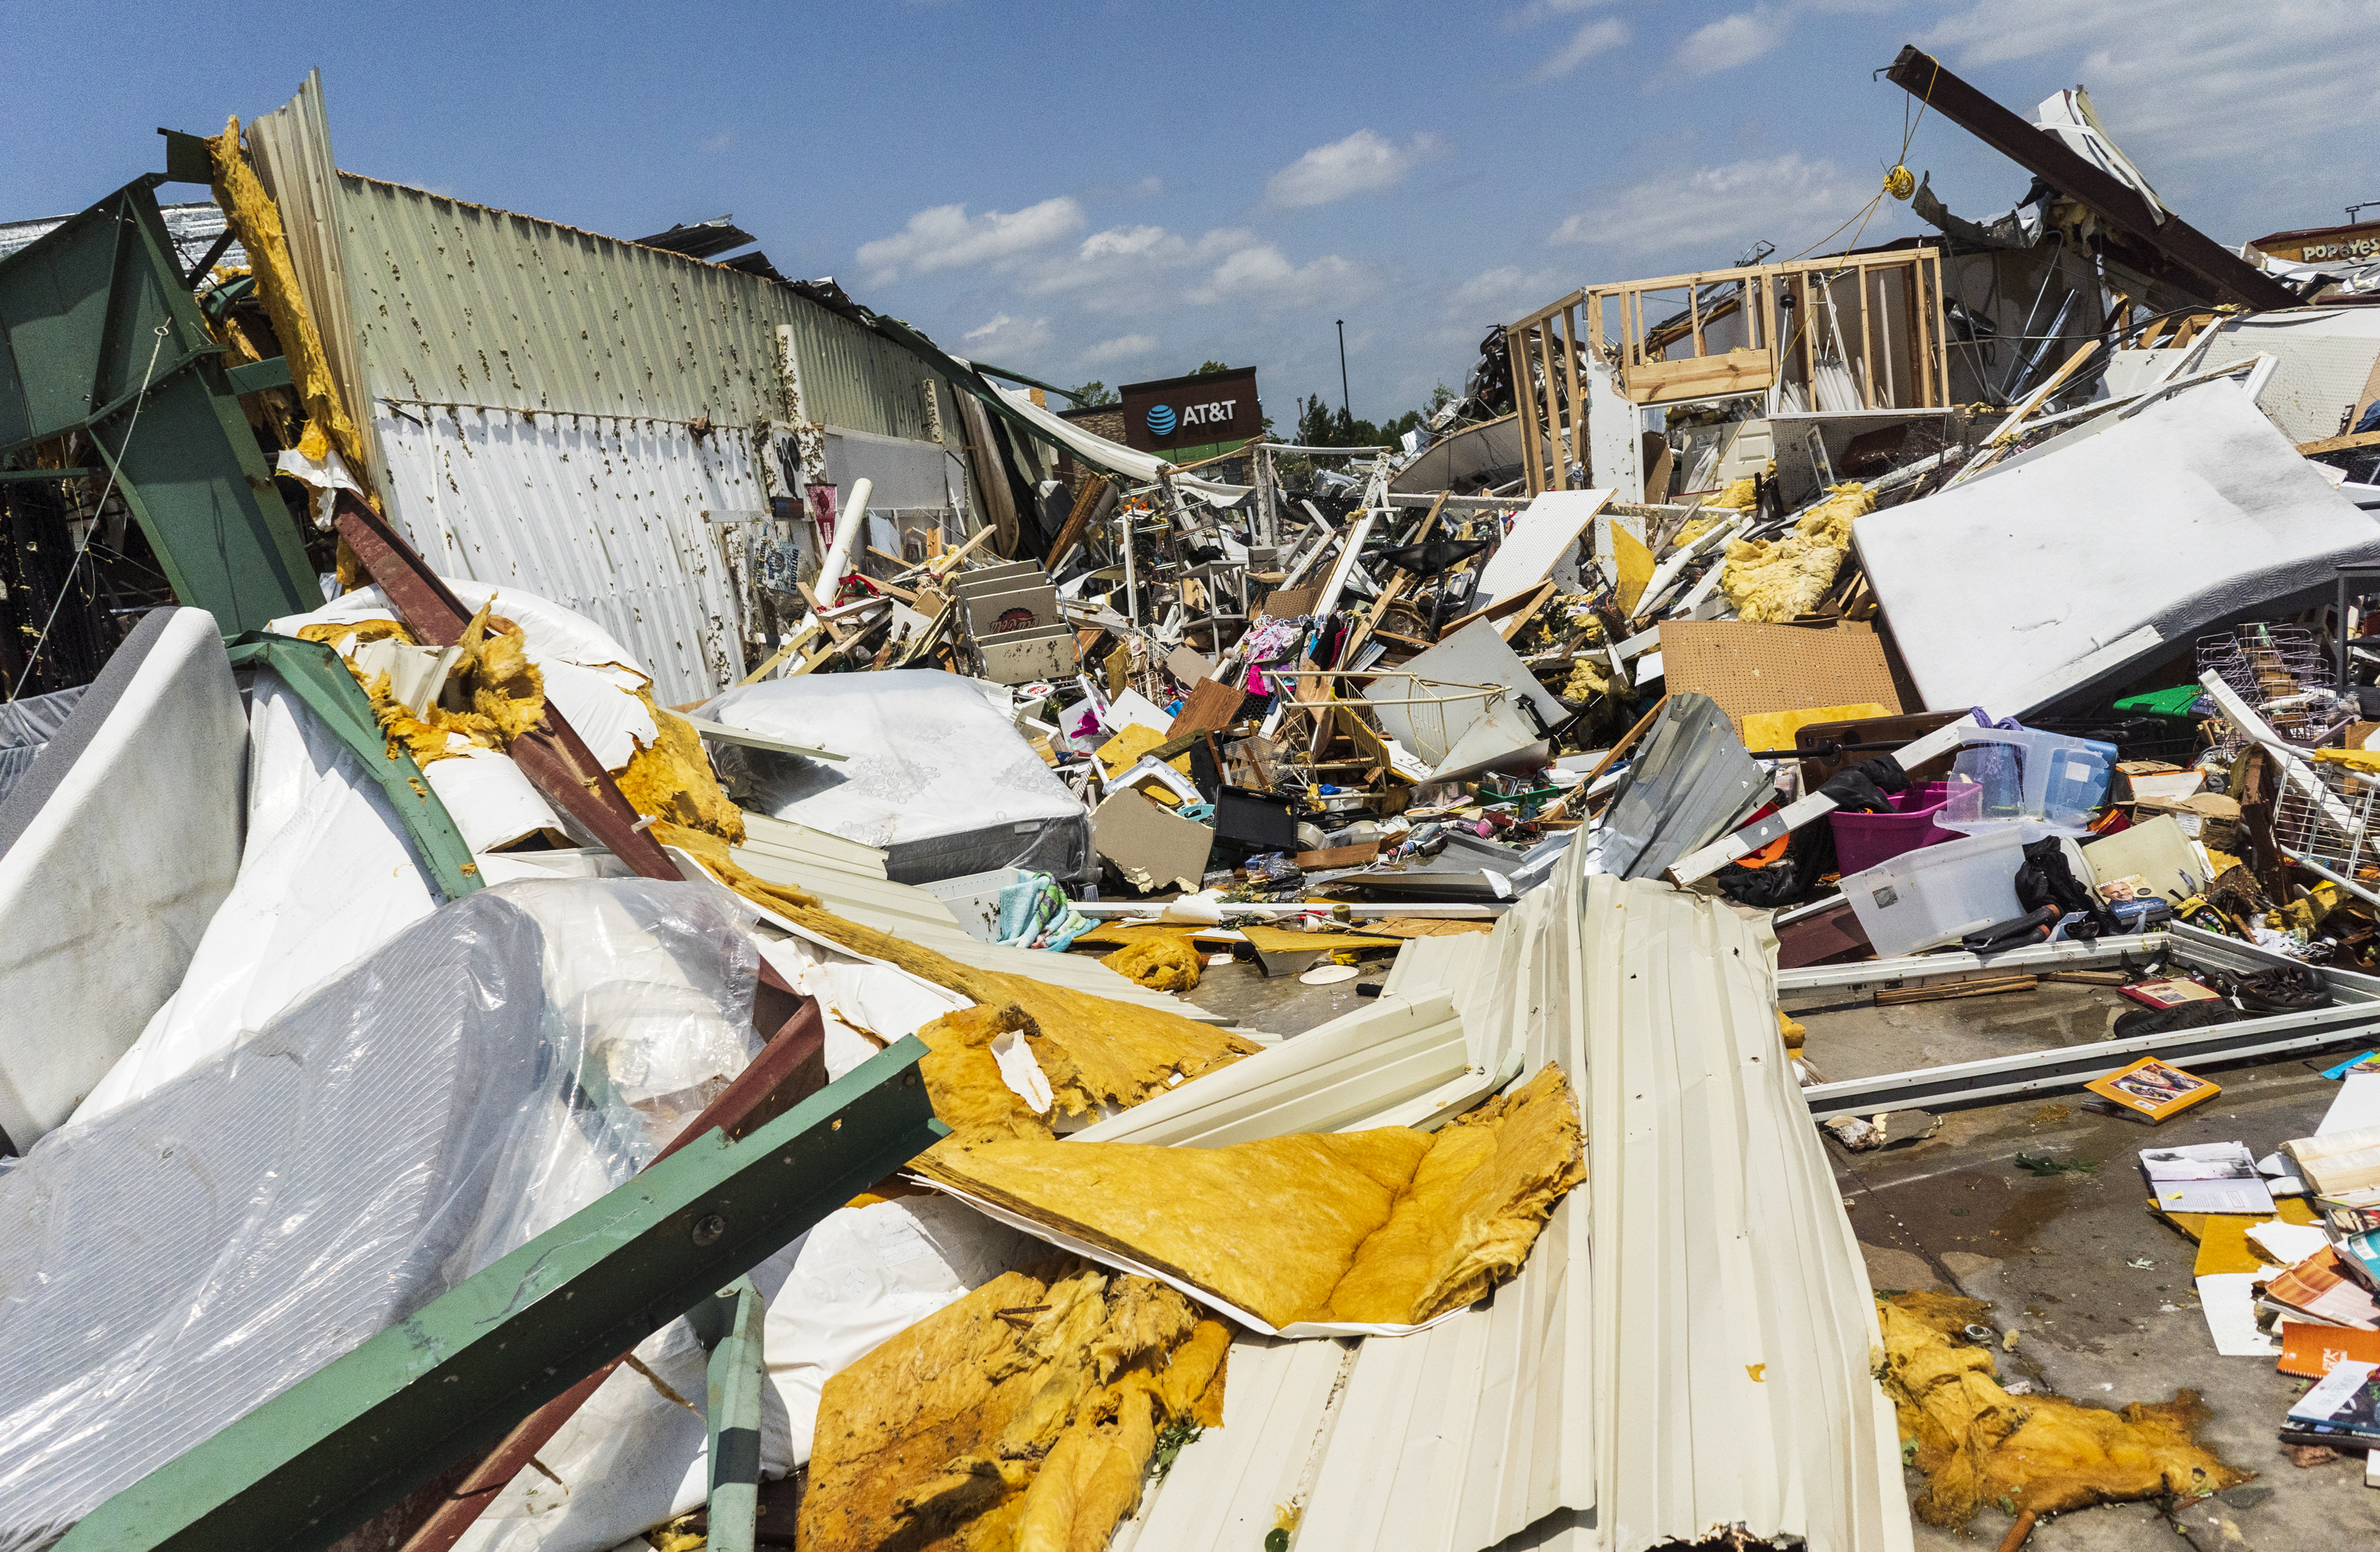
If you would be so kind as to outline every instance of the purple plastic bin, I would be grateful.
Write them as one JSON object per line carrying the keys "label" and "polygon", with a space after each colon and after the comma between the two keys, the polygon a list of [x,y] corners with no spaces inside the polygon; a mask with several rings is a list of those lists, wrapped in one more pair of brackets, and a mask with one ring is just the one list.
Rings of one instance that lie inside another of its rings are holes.
{"label": "purple plastic bin", "polygon": [[1888,814],[1865,814],[1837,811],[1828,816],[1835,839],[1839,873],[1847,876],[1875,866],[1907,852],[1959,838],[1959,832],[1936,826],[1934,817],[1948,806],[1948,782],[1915,783],[1900,793],[1886,794],[1895,812]]}

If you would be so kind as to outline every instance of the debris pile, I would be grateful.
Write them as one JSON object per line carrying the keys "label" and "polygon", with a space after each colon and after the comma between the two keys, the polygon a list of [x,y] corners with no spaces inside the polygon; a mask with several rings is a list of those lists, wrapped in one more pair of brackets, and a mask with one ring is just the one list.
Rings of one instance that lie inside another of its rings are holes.
{"label": "debris pile", "polygon": [[[2076,89],[2016,116],[1912,48],[1888,78],[2034,175],[2009,212],[1968,220],[1901,165],[1884,183],[1938,235],[1832,254],[1589,285],[1488,334],[1463,388],[1386,446],[1281,440],[1257,417],[1209,447],[1161,404],[1120,439],[823,282],[783,277],[725,217],[625,242],[337,171],[317,80],[265,118],[165,140],[167,165],[0,258],[0,499],[21,542],[0,576],[0,1546],[330,1543],[355,1531],[404,1552],[606,1549],[1294,1546],[1907,1546],[1910,1511],[1941,1525],[2231,1491],[2199,1393],[2111,1411],[1998,1375],[1982,1303],[1872,1288],[1840,1176],[1902,1150],[1961,1146],[1944,1112],[2061,1092],[2095,1124],[2211,1126],[2233,1067],[2318,1057],[2341,1093],[2319,1123],[2139,1150],[2155,1213],[2198,1243],[2194,1287],[2216,1348],[2315,1382],[2278,1423],[2292,1446],[2366,1451],[2380,1437],[2380,319],[2368,243],[2301,231],[2228,249],[2166,208]],[[156,188],[206,184],[222,236],[201,255]],[[2048,1038],[1991,1018],[2059,995],[2086,1012]],[[2049,1182],[2093,1169],[2050,1147],[2016,1161]]]}

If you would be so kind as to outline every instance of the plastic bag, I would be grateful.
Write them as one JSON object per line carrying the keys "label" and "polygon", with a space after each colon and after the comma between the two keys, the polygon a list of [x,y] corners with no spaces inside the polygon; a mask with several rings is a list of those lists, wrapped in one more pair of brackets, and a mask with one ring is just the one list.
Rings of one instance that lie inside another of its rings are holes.
{"label": "plastic bag", "polygon": [[51,1134],[0,1183],[0,1549],[41,1546],[110,1497],[629,1178],[690,1118],[693,1096],[730,1078],[759,1047],[750,1021],[759,955],[722,891],[702,884],[562,879],[500,886],[444,907],[290,1007],[250,1037],[111,1113]]}

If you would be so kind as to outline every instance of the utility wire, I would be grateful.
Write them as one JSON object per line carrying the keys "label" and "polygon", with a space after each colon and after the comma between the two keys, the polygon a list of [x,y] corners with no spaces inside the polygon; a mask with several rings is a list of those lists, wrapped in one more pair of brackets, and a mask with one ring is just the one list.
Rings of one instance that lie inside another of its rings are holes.
{"label": "utility wire", "polygon": [[[153,330],[155,339],[140,388],[136,395],[125,436],[111,462],[107,479],[92,510],[91,523],[94,527],[116,480],[116,471],[132,438],[169,324],[160,324]],[[25,666],[6,696],[6,702],[13,703],[34,670],[65,599],[71,590],[82,559],[91,543],[88,528],[77,546],[65,578]]]}

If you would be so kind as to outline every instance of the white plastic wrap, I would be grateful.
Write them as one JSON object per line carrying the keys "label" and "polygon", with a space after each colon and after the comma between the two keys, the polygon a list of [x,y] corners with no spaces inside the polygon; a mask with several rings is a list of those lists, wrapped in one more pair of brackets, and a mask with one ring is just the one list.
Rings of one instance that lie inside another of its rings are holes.
{"label": "white plastic wrap", "polygon": [[813,743],[848,758],[837,763],[722,745],[715,755],[722,774],[744,806],[886,850],[887,876],[898,882],[925,883],[1002,868],[1022,867],[1076,882],[1091,878],[1093,867],[1089,814],[972,681],[938,670],[899,670],[862,674],[816,675],[736,686],[706,704],[703,716],[786,741]]}
{"label": "white plastic wrap", "polygon": [[109,1114],[51,1134],[0,1183],[0,1552],[43,1546],[95,1505],[628,1179],[759,1047],[749,1022],[759,958],[728,897],[706,884],[560,879],[492,888],[437,911],[241,1042]]}

